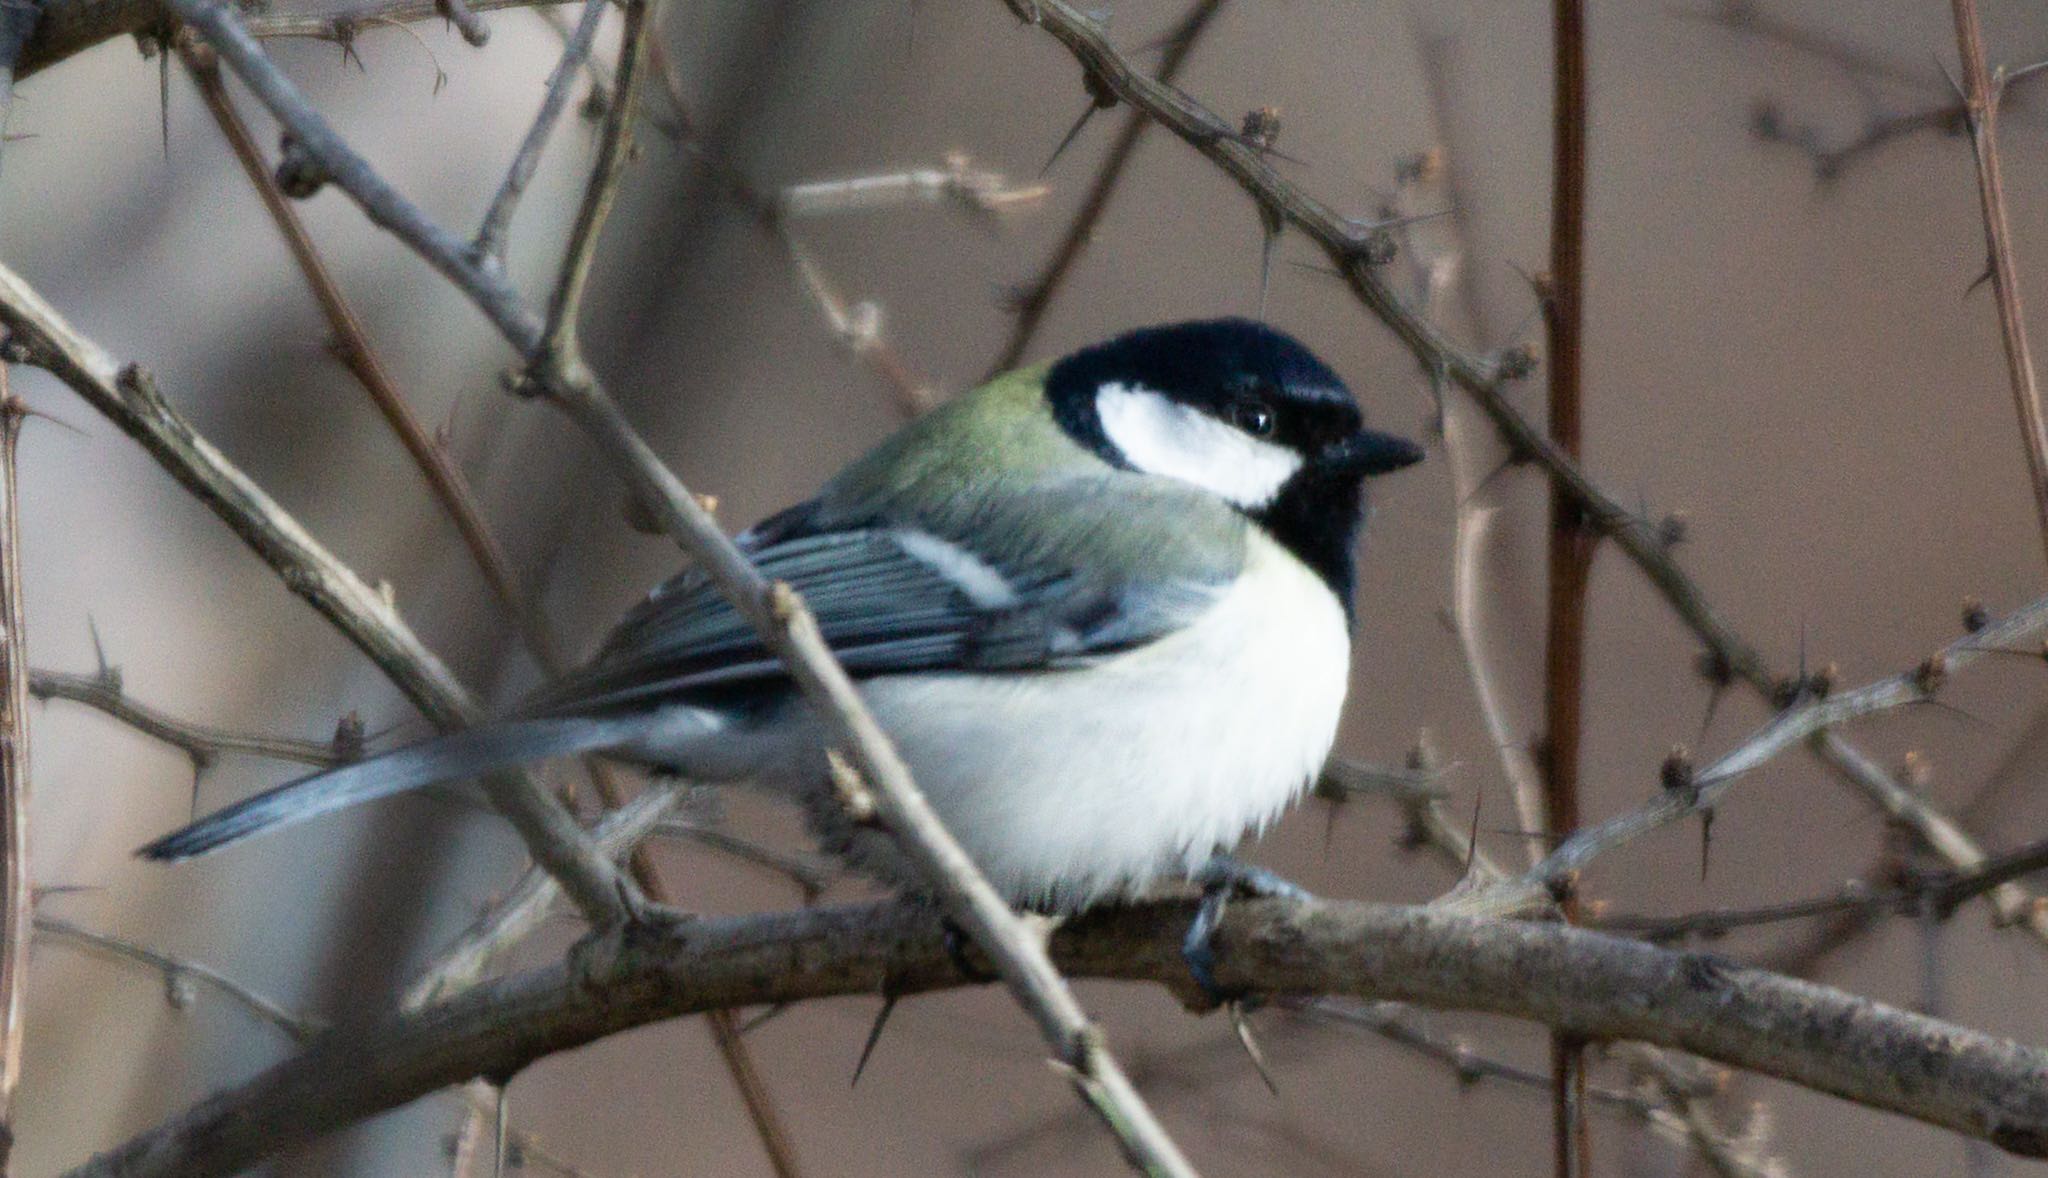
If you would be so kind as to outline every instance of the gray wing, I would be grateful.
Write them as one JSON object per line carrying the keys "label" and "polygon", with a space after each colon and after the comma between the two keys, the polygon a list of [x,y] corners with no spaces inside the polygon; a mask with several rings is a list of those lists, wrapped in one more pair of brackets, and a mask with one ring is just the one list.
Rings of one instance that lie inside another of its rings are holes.
{"label": "gray wing", "polygon": [[[1207,607],[1228,582],[1224,579],[1099,580],[1071,568],[1003,568],[962,545],[905,524],[811,532],[800,508],[756,529],[742,540],[765,577],[789,583],[808,603],[829,646],[854,677],[926,671],[1019,671],[1070,666],[1150,641],[1180,628]],[[670,702],[706,702],[787,684],[780,662],[704,576],[687,572],[664,584],[624,618],[589,665],[544,689],[520,709],[528,717],[600,714]]]}

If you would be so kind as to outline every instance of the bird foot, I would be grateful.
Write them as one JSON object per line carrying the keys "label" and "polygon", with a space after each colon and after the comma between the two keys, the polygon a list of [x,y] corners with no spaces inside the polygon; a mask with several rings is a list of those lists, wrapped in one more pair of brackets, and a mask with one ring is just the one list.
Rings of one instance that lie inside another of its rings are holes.
{"label": "bird foot", "polygon": [[1213,1007],[1243,1000],[1245,993],[1225,990],[1216,980],[1217,956],[1214,939],[1230,900],[1235,897],[1310,899],[1308,891],[1267,869],[1244,864],[1229,856],[1217,855],[1194,874],[1190,880],[1202,889],[1202,898],[1182,942],[1182,955],[1196,984]]}

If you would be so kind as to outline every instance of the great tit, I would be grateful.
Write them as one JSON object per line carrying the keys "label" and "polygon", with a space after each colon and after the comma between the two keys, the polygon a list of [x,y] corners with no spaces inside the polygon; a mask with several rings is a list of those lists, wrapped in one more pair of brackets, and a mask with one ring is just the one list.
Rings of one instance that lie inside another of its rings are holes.
{"label": "great tit", "polygon": [[[1146,328],[994,380],[909,424],[827,483],[817,497],[766,519],[738,539],[764,575],[795,587],[946,825],[1013,904],[1056,913],[1130,895],[1165,877],[1186,877],[1280,814],[1315,777],[1331,749],[1348,680],[1356,540],[1364,517],[1363,480],[1419,461],[1415,444],[1363,428],[1360,409],[1340,379],[1300,342],[1256,322],[1228,319]],[[403,747],[271,789],[150,844],[140,854],[171,861],[366,800],[539,759],[596,751],[699,782],[759,782],[800,799],[826,847],[890,883],[916,885],[884,834],[849,823],[828,783],[819,725],[777,660],[701,574],[683,571],[629,611],[587,665],[536,692],[503,721]]]}

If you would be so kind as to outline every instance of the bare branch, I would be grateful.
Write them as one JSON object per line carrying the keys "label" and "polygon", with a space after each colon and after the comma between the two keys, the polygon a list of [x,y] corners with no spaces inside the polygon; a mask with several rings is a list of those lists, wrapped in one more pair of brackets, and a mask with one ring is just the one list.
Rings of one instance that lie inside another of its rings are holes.
{"label": "bare branch", "polygon": [[[1643,807],[1596,824],[1567,839],[1525,875],[1485,894],[1451,898],[1446,903],[1471,911],[1541,905],[1561,882],[1569,881],[1600,853],[1713,806],[1733,782],[1781,753],[1849,721],[1934,698],[1949,676],[1993,653],[2013,650],[2048,629],[2048,598],[2043,598],[1941,649],[1916,668],[1849,692],[1819,695],[1795,701],[1704,770],[1694,770],[1689,764],[1667,763],[1663,792]],[[1984,859],[1980,851],[1975,862],[1963,866],[1974,867]]]}
{"label": "bare branch", "polygon": [[[1634,1039],[1669,1046],[1972,1136],[2028,1156],[2048,1155],[2048,1052],[1710,956],[1674,952],[1564,926],[1475,919],[1423,908],[1309,901],[1257,901],[1233,905],[1221,927],[1220,982],[1253,991],[1350,994],[1533,1019],[1593,1040]],[[929,908],[884,904],[688,922],[668,932],[642,925],[570,965],[548,967],[480,988],[448,1003],[335,1036],[74,1171],[74,1176],[232,1173],[298,1141],[477,1075],[511,1075],[534,1059],[655,1020],[703,1010],[882,991],[912,994],[961,984]],[[1159,982],[1188,992],[1178,941],[1193,908],[1185,901],[1098,910],[1060,929],[1051,942],[1061,966],[1072,974]]]}
{"label": "bare branch", "polygon": [[969,213],[989,218],[1040,203],[1051,190],[1044,184],[1012,186],[1002,174],[973,167],[971,159],[961,152],[949,155],[943,168],[924,168],[791,185],[781,189],[776,198],[779,215],[785,219],[801,219],[901,207],[907,204],[951,204]]}
{"label": "bare branch", "polygon": [[186,1000],[179,996],[193,981],[204,984],[265,1023],[276,1028],[294,1042],[306,1043],[324,1029],[323,1025],[292,1010],[203,963],[182,958],[48,914],[36,914],[33,927],[39,939],[66,942],[99,953],[130,961],[160,972],[174,1005]]}
{"label": "bare branch", "polygon": [[60,700],[77,703],[100,712],[126,726],[183,752],[198,770],[211,765],[220,755],[237,753],[321,767],[339,764],[354,754],[337,741],[324,742],[241,732],[191,723],[143,704],[126,693],[117,672],[103,671],[88,676],[32,668],[28,692],[39,701]]}
{"label": "bare branch", "polygon": [[[142,445],[150,455],[272,567],[291,590],[309,602],[361,649],[428,718],[445,729],[470,724],[484,717],[482,706],[410,629],[391,600],[365,583],[205,439],[161,396],[149,374],[137,365],[123,365],[76,331],[13,272],[0,265],[0,319],[33,364],[45,368]],[[510,819],[538,861],[559,877],[578,906],[598,925],[625,919],[624,880],[588,841],[579,827],[531,775],[500,773],[484,782],[492,801]]]}
{"label": "bare branch", "polygon": [[1988,67],[1975,0],[1951,0],[1963,76],[1963,88],[1974,152],[1989,268],[1998,309],[2006,365],[2038,513],[2044,552],[2048,552],[2048,431],[2030,349],[2006,209],[1997,134],[2002,72],[1995,78]]}
{"label": "bare branch", "polygon": [[20,504],[17,477],[17,446],[27,407],[9,391],[7,364],[0,360],[0,1170],[5,1170],[15,1142],[14,1102],[20,1078],[26,1021],[26,998],[34,900],[28,823],[30,802],[29,679],[20,539]]}
{"label": "bare branch", "polygon": [[905,417],[914,417],[936,406],[941,398],[931,384],[914,373],[883,335],[880,307],[870,302],[848,305],[811,254],[778,219],[769,229],[781,246],[834,339],[875,372],[889,388],[897,408]]}
{"label": "bare branch", "polygon": [[546,81],[543,102],[484,217],[472,247],[480,260],[503,267],[505,248],[505,236],[518,203],[537,168],[541,154],[567,103],[570,87],[589,56],[608,0],[587,0],[581,17],[567,41],[562,55]]}
{"label": "bare branch", "polygon": [[[41,18],[21,57],[19,77],[25,78],[103,42],[127,36],[154,36],[165,25],[169,7],[161,0],[50,0],[40,5]],[[347,42],[365,27],[382,24],[394,26],[448,16],[444,0],[372,0],[326,13],[271,11],[251,14],[251,27],[258,37],[306,37]],[[548,6],[565,0],[465,0],[464,6],[472,15],[501,9]]]}
{"label": "bare branch", "polygon": [[[183,32],[178,45],[216,119],[287,242],[335,335],[337,351],[414,459],[525,642],[545,671],[559,675],[568,665],[550,627],[517,586],[504,551],[484,521],[472,489],[437,438],[432,437],[396,387],[290,203],[286,199],[223,86],[214,50]],[[593,0],[548,86],[546,100],[481,228],[476,246],[480,263],[502,267],[503,235],[579,65],[587,61],[604,0]],[[797,1173],[791,1146],[745,1048],[725,1015],[713,1014],[709,1021],[778,1174],[788,1178]],[[622,793],[609,767],[594,757],[584,759],[593,785],[607,806],[618,807]],[[631,865],[633,879],[659,903],[669,898],[651,862],[635,852]],[[477,20],[458,0],[442,0],[450,20]]]}
{"label": "bare branch", "polygon": [[[1053,299],[1086,248],[1151,120],[1144,111],[1135,109],[1126,116],[1059,245],[1035,279],[1016,299],[1017,324],[992,370],[999,372],[1017,364],[1029,347]],[[1165,40],[1166,47],[1157,76],[1162,83],[1173,83],[1221,7],[1224,0],[1196,0]]]}
{"label": "bare branch", "polygon": [[[545,871],[530,869],[510,891],[456,936],[407,988],[397,1007],[404,1011],[420,1009],[466,991],[481,982],[493,963],[543,924],[560,899],[561,887]],[[657,783],[633,800],[603,815],[592,832],[593,843],[606,855],[615,859],[625,856],[641,843],[680,800],[683,789],[671,783]]]}
{"label": "bare branch", "polygon": [[[203,963],[173,955],[127,939],[93,930],[56,916],[38,914],[34,920],[38,943],[56,942],[136,964],[161,974],[168,1002],[181,1007],[190,1001],[188,992],[194,983],[204,985],[296,1043],[307,1043],[326,1029],[325,1023],[293,1010]],[[525,1157],[572,1178],[581,1172],[544,1149],[533,1136],[512,1128],[508,1136]],[[492,1100],[475,1092],[481,1082],[443,1090],[466,1101],[470,1111],[495,1112]]]}

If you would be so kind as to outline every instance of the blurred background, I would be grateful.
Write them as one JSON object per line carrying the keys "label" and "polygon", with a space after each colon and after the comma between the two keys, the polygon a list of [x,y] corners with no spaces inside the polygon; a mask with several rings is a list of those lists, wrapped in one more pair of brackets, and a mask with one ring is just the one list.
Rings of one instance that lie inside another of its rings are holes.
{"label": "blurred background", "polygon": [[[1623,500],[1688,521],[1679,555],[1729,621],[1783,667],[1835,665],[1851,685],[1909,667],[1958,634],[1965,597],[2004,613],[2047,584],[2001,357],[1967,139],[1927,128],[1836,158],[1881,119],[1954,105],[1948,5],[1879,0],[1732,7],[1592,5],[1586,465]],[[289,256],[185,74],[120,39],[30,78],[17,90],[0,177],[0,257],[116,356],[145,363],[199,428],[368,579],[387,581],[411,623],[479,690],[508,699],[539,677],[412,464],[346,371]],[[214,967],[296,1011],[340,1021],[373,1016],[525,863],[505,824],[446,800],[400,799],[167,871],[132,860],[135,845],[294,771],[234,756],[206,768],[71,703],[34,711],[34,866],[44,912]],[[1345,213],[1458,210],[1415,231],[1402,258],[1461,262],[1454,329],[1479,347],[1538,340],[1529,281],[1548,258],[1548,5],[1229,0],[1192,51],[1180,84],[1225,117],[1277,107],[1282,169]],[[39,412],[21,447],[30,649],[36,667],[91,672],[96,638],[133,697],[199,723],[324,741],[353,712],[377,740],[425,731],[377,672],[131,443],[47,376],[19,369],[15,386]],[[839,345],[782,249],[685,147],[649,128],[604,241],[584,330],[589,357],[652,441],[735,529],[802,496],[901,420],[889,385]],[[1074,61],[999,4],[863,0],[668,4],[661,35],[702,140],[762,188],[939,165],[953,152],[1028,186],[1087,102]],[[1194,1159],[1213,1174],[1549,1174],[1548,1094],[1501,1079],[1462,1084],[1453,1069],[1367,1031],[1259,1014],[1280,1094],[1269,1094],[1222,1018],[1191,1018],[1160,990],[1083,984],[1112,1041]],[[331,190],[298,206],[407,398],[445,437],[531,596],[579,654],[676,561],[670,545],[626,526],[620,491],[561,418],[500,391],[510,353],[457,294]],[[1046,1070],[1038,1037],[1001,991],[978,989],[905,1002],[856,1088],[848,1085],[876,1000],[811,1003],[747,1035],[807,1175],[1119,1173],[1114,1147]],[[1524,851],[1448,611],[1456,495],[1429,390],[1406,353],[1293,238],[1279,241],[1263,311],[1344,373],[1377,424],[1429,441],[1433,461],[1380,485],[1362,579],[1355,680],[1340,752],[1398,764],[1425,733],[1445,764],[1446,809],[1510,864]],[[168,1003],[163,975],[47,942],[34,955],[18,1172],[51,1174],[283,1056],[287,1041],[215,998]],[[539,14],[489,13],[490,45],[474,50],[438,21],[361,30],[348,54],[319,40],[271,41],[277,59],[384,174],[454,227],[474,225],[531,118],[562,41]],[[976,384],[1011,338],[1010,300],[1054,249],[1125,114],[1096,117],[1045,173],[1046,198],[984,218],[940,202],[802,221],[802,244],[844,297],[874,302],[894,352],[942,395]],[[1142,323],[1260,311],[1261,229],[1247,198],[1191,149],[1151,134],[1028,351],[1040,359]],[[510,1087],[512,1123],[581,1175],[770,1173],[701,1020],[654,1026],[536,1065]],[[1584,891],[1616,912],[1670,913],[1822,895],[1879,869],[1895,840],[1871,808],[1802,752],[1742,781],[1719,810],[1704,878],[1697,826],[1673,828],[1600,859]],[[1675,743],[1711,759],[1766,716],[1741,690],[1711,709],[1695,641],[1631,565],[1602,551],[1591,597],[1584,810],[1596,820],[1644,801]],[[1853,734],[1997,850],[2037,839],[2048,821],[2048,672],[2017,657],[1971,670],[1938,707],[1883,716]],[[1990,924],[1980,903],[1940,927],[1886,920],[1803,962],[1824,981],[2034,1043],[2048,1041],[2044,945]],[[1750,1076],[1729,1080],[1716,1113],[1796,1174],[2021,1174],[2027,1163],[1968,1149],[1948,1135]],[[1392,805],[1305,803],[1250,855],[1331,896],[1423,902],[1455,882],[1439,860],[1405,850]],[[1487,661],[1523,734],[1539,715],[1546,485],[1514,468],[1486,485],[1504,511],[1479,564]],[[435,1097],[280,1160],[275,1173],[446,1174],[463,1105]],[[2048,84],[2013,89],[2003,140],[2022,286],[2048,306]],[[596,143],[594,123],[567,120],[513,229],[513,272],[538,292],[550,277]],[[662,843],[658,858],[686,905],[726,913],[798,903],[787,880],[691,843]],[[1596,1174],[1705,1173],[1691,1151],[1621,1113],[1593,1110]],[[1990,57],[2017,67],[2048,55],[2048,20],[2037,5],[1987,0]],[[1425,1021],[1489,1057],[1546,1068],[1540,1029],[1446,1014]],[[722,829],[794,854],[808,849],[789,813],[734,796]],[[1123,0],[1109,27],[1135,53],[1182,18],[1181,1]],[[1799,951],[1813,929],[1790,923],[1715,944],[1745,958]],[[538,962],[575,937],[566,919],[521,954]],[[1395,190],[1417,153],[1434,153],[1423,183]],[[276,130],[236,87],[266,150]],[[1540,414],[1541,379],[1516,393]]]}

